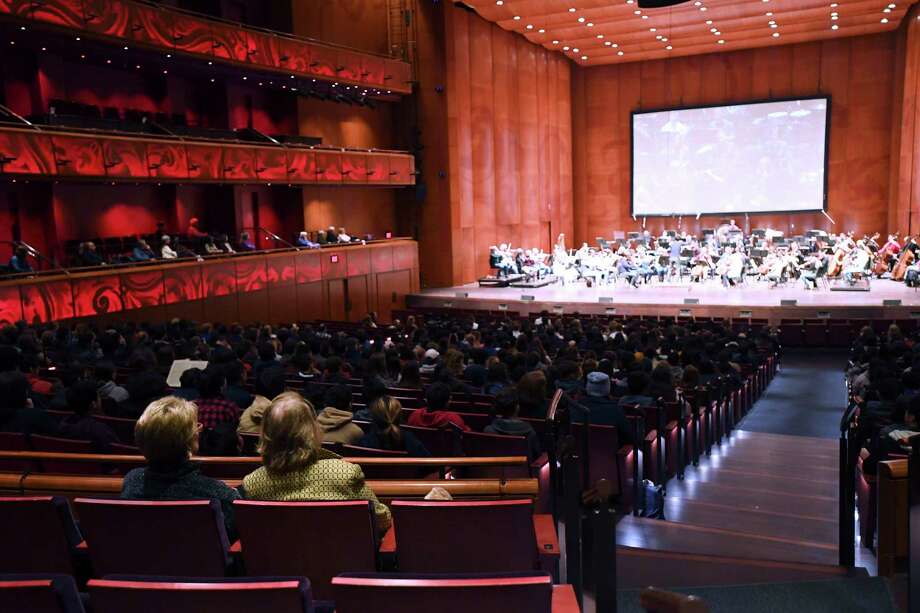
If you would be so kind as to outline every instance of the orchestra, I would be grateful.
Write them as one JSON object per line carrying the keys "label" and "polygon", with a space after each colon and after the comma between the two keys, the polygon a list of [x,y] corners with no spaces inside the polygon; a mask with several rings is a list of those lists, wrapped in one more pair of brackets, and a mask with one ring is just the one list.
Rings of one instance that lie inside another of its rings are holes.
{"label": "orchestra", "polygon": [[748,235],[730,219],[698,236],[684,232],[667,231],[656,237],[647,231],[630,233],[627,238],[599,239],[597,246],[584,242],[576,249],[567,249],[564,234],[559,235],[550,254],[539,248],[513,248],[509,243],[490,247],[490,265],[501,279],[516,275],[526,280],[536,279],[551,280],[564,284],[583,282],[590,286],[615,283],[621,280],[632,287],[688,278],[691,285],[717,278],[727,288],[744,284],[749,279],[765,281],[769,287],[801,282],[805,289],[817,289],[819,279],[838,280],[851,286],[874,277],[903,281],[910,286],[920,285],[920,246],[914,237],[889,234],[883,246],[878,245],[879,234],[857,238],[853,232],[830,234],[821,230],[811,230],[802,236],[786,237],[782,232],[772,229],[756,230]]}

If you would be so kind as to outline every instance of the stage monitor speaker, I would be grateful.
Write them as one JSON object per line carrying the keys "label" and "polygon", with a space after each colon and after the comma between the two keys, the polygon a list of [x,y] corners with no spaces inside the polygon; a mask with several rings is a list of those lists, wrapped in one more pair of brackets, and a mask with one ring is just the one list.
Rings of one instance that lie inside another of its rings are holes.
{"label": "stage monitor speaker", "polygon": [[535,296],[533,295],[525,295],[521,294],[521,300],[525,302],[531,302],[535,300]]}
{"label": "stage monitor speaker", "polygon": [[785,299],[781,299],[780,304],[780,306],[787,307],[792,307],[797,306],[797,300]]}
{"label": "stage monitor speaker", "polygon": [[639,0],[638,5],[640,9],[664,8],[676,6],[690,1],[688,0]]}
{"label": "stage monitor speaker", "polygon": [[883,306],[888,307],[892,307],[901,306],[903,302],[899,299],[886,299],[884,300],[883,301]]}
{"label": "stage monitor speaker", "polygon": [[700,303],[699,299],[695,298],[685,298],[683,301],[684,304],[689,305],[697,305]]}

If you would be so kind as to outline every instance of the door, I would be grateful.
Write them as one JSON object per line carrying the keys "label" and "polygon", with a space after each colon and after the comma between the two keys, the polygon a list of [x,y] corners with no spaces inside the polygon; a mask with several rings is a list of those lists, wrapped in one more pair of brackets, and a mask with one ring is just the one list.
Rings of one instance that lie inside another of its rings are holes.
{"label": "door", "polygon": [[407,270],[399,270],[376,274],[378,315],[380,323],[391,323],[393,310],[405,309],[405,296],[411,292],[411,271]]}
{"label": "door", "polygon": [[347,312],[346,307],[347,300],[346,283],[345,279],[332,279],[327,281],[328,318],[333,321],[345,321]]}
{"label": "door", "polygon": [[355,322],[360,322],[369,312],[367,275],[353,276],[346,279],[346,317],[348,321]]}

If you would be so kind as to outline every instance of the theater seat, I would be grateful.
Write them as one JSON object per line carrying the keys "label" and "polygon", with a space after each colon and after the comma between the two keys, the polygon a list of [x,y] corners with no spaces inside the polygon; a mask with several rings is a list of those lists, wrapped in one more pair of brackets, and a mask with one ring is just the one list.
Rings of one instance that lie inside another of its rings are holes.
{"label": "theater seat", "polygon": [[3,545],[0,549],[0,573],[53,573],[74,574],[73,556],[81,538],[66,498],[46,496],[0,498],[0,541]]}
{"label": "theater seat", "polygon": [[336,607],[336,613],[403,613],[407,611],[434,611],[438,613],[504,613],[515,612],[540,613],[577,613],[579,608],[571,587],[566,585],[553,586],[551,578],[547,574],[527,573],[496,576],[474,575],[463,575],[446,578],[429,575],[375,574],[347,573],[333,579]]}
{"label": "theater seat", "polygon": [[74,502],[75,510],[80,519],[80,526],[89,548],[90,556],[96,576],[118,573],[148,574],[180,576],[217,577],[226,575],[229,562],[228,545],[222,513],[218,502],[206,500],[180,501],[132,501],[77,498]]}
{"label": "theater seat", "polygon": [[271,613],[313,613],[310,583],[306,578],[289,577],[216,579],[190,578],[138,577],[116,575],[97,580],[90,580],[87,585],[94,613],[200,613],[213,611],[223,613],[251,613],[256,610]]}
{"label": "theater seat", "polygon": [[[30,435],[30,442],[35,451],[42,452],[76,453],[85,454],[90,454],[94,452],[91,441],[39,435]],[[51,473],[74,474],[89,474],[96,475],[103,474],[100,464],[86,462],[42,460],[41,465],[44,472]]]}
{"label": "theater seat", "polygon": [[535,527],[532,500],[496,500],[492,501],[461,501],[445,502],[423,501],[393,501],[391,509],[393,515],[399,570],[405,572],[500,572],[533,571],[539,567],[540,558]]}
{"label": "theater seat", "polygon": [[48,613],[84,613],[84,608],[75,581],[71,576],[59,574],[0,574],[0,611],[9,612]]}
{"label": "theater seat", "polygon": [[[462,436],[462,446],[465,455],[472,457],[529,456],[529,447],[527,439],[523,436],[514,436],[474,432],[464,432]],[[527,478],[531,477],[528,467],[468,467],[463,472],[464,476],[470,478]]]}
{"label": "theater seat", "polygon": [[[0,450],[7,451],[32,451],[24,434],[12,432],[0,432]],[[13,460],[0,460],[0,470],[10,472],[21,472],[29,470],[34,470],[32,463],[27,461]]]}
{"label": "theater seat", "polygon": [[321,600],[332,600],[331,578],[346,571],[376,571],[377,538],[372,504],[368,501],[294,502],[275,502],[236,500],[234,504],[235,518],[239,531],[243,559],[248,574],[268,576],[305,576],[311,579],[314,598]]}

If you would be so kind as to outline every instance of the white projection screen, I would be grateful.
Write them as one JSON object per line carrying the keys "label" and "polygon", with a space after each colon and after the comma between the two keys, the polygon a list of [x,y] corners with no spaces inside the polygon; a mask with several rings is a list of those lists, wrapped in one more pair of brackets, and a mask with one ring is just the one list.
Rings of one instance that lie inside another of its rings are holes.
{"label": "white projection screen", "polygon": [[645,216],[819,211],[825,209],[829,97],[812,98],[632,113],[632,215]]}

